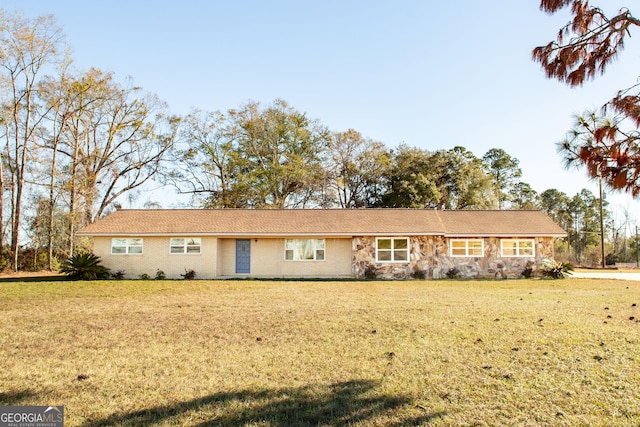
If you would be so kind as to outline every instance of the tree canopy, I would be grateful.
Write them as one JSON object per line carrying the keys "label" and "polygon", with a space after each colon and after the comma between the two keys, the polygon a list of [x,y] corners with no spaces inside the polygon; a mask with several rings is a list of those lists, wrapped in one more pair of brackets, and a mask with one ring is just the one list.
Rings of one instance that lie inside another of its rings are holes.
{"label": "tree canopy", "polygon": [[[77,227],[92,221],[114,207],[117,197],[132,193],[152,178],[160,169],[162,159],[172,146],[177,119],[166,115],[165,104],[152,94],[144,93],[141,88],[130,85],[123,86],[110,74],[94,69],[83,73],[71,68],[63,35],[52,16],[28,20],[17,14],[8,14],[0,9],[0,188],[2,195],[0,206],[0,243],[4,242],[6,231],[5,225],[10,224],[9,237],[12,269],[19,269],[19,248],[23,233],[30,234],[36,242],[47,242],[49,269],[53,266],[53,248],[66,246],[66,256],[74,253],[74,234]],[[67,213],[63,220],[53,217],[62,212]],[[54,238],[59,241],[68,241],[68,245],[54,244]],[[27,229],[24,212],[33,229]]]}
{"label": "tree canopy", "polygon": [[[75,230],[119,207],[125,196],[133,206],[138,193],[157,180],[193,197],[188,206],[204,208],[344,208],[513,209],[543,209],[568,231],[567,250],[576,259],[586,258],[596,241],[597,217],[595,198],[586,189],[572,198],[554,188],[539,194],[527,183],[521,181],[519,161],[500,148],[492,148],[480,158],[461,145],[446,149],[417,148],[404,144],[391,148],[352,129],[334,131],[279,98],[266,105],[251,101],[223,112],[195,110],[183,117],[171,116],[165,103],[126,79],[122,84],[114,74],[93,68],[85,71],[72,68],[61,32],[52,16],[29,21],[0,11],[0,191],[0,269],[52,269],[70,256],[85,249]],[[618,168],[622,163],[624,149],[628,160],[625,180],[630,178],[637,129],[622,140],[624,116],[605,117],[599,113],[583,115],[563,149],[572,164],[594,158],[605,145],[609,151],[589,164],[593,174],[613,174],[614,152]],[[616,109],[630,100],[620,96]],[[584,158],[584,145],[594,146]],[[620,141],[616,152],[610,140]],[[150,202],[146,207],[161,207],[159,203]],[[435,141],[421,141],[422,145],[439,143]]]}
{"label": "tree canopy", "polygon": [[[630,192],[634,198],[640,196],[640,83],[622,89],[597,112],[589,112],[579,116],[575,126],[558,146],[568,166],[573,165],[585,166],[589,177],[602,178],[611,188]],[[532,53],[533,60],[541,64],[548,78],[553,78],[572,86],[579,86],[605,72],[608,65],[616,59],[624,48],[624,41],[640,23],[626,6],[611,15],[606,14],[602,8],[590,5],[587,0],[541,0],[540,9],[551,14],[567,8],[571,11],[572,20],[560,29],[555,39],[547,44],[535,48]]]}

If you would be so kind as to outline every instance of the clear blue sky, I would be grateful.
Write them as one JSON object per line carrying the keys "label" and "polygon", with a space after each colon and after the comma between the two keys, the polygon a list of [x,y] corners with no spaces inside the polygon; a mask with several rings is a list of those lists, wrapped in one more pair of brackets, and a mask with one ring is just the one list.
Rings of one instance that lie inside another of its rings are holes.
{"label": "clear blue sky", "polygon": [[[598,107],[615,95],[615,91],[633,84],[640,73],[640,47],[633,37],[618,62],[614,63],[605,75],[579,89],[571,89],[556,81],[547,80],[537,64],[531,61],[531,48],[548,42],[569,18],[567,14],[549,16],[538,10],[539,0],[458,1],[454,2],[349,0],[299,1],[264,0],[196,1],[135,1],[5,0],[2,7],[8,11],[21,10],[27,18],[52,13],[66,34],[76,66],[83,71],[93,66],[113,73],[123,81],[128,75],[141,87],[160,96],[175,114],[187,114],[192,106],[209,111],[235,108],[250,100],[267,104],[280,97],[337,132],[352,128],[393,148],[401,143],[433,150],[464,146],[479,157],[492,147],[502,148],[520,160],[524,179],[538,192],[554,187],[572,196],[585,187],[597,194],[597,185],[587,180],[582,170],[565,171],[555,145],[571,127],[573,114]],[[607,196],[614,207],[640,211],[640,203],[629,196]]]}

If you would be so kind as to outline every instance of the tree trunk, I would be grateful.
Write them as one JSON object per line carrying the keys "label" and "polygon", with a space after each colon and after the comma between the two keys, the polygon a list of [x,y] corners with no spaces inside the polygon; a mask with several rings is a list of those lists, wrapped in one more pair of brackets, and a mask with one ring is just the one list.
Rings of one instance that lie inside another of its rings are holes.
{"label": "tree trunk", "polygon": [[70,180],[70,184],[69,223],[69,255],[73,257],[74,251],[75,216],[76,187],[76,179],[78,160],[79,152],[80,136],[78,132],[76,132],[76,140],[72,162],[72,168]]}
{"label": "tree trunk", "polygon": [[4,177],[3,160],[2,153],[0,153],[0,257],[4,246],[4,218],[3,214],[4,210],[4,188],[5,186],[4,181]]}
{"label": "tree trunk", "polygon": [[56,138],[52,148],[53,151],[52,156],[52,160],[50,181],[49,190],[48,213],[47,241],[48,249],[47,259],[48,263],[48,270],[53,271],[53,260],[54,228],[54,219],[55,197],[55,183],[56,173],[57,149],[58,139]]}
{"label": "tree trunk", "polygon": [[26,103],[25,108],[26,114],[24,126],[23,146],[20,152],[18,131],[19,127],[18,106],[14,106],[14,119],[16,134],[15,138],[16,142],[15,152],[16,168],[16,177],[15,198],[12,222],[11,251],[13,256],[12,263],[12,269],[18,272],[19,256],[19,235],[21,220],[22,197],[25,179],[25,170],[27,158],[29,138],[30,115],[31,101],[30,92],[26,98]]}

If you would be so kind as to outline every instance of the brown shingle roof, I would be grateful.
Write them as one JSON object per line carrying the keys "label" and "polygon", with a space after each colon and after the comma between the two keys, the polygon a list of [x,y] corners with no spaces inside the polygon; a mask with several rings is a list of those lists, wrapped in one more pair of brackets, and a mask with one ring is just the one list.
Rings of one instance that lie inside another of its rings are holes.
{"label": "brown shingle roof", "polygon": [[79,231],[78,235],[94,236],[145,235],[293,236],[298,235],[350,236],[365,235],[432,235],[467,236],[565,236],[565,232],[546,215],[538,211],[447,211],[412,209],[182,209],[137,210],[117,210]]}
{"label": "brown shingle roof", "polygon": [[540,211],[524,211],[512,210],[490,211],[454,210],[450,211],[439,211],[445,225],[445,235],[454,236],[458,235],[463,236],[483,235],[488,236],[502,236],[511,235],[515,236],[542,235],[565,236],[566,232],[548,216]]}

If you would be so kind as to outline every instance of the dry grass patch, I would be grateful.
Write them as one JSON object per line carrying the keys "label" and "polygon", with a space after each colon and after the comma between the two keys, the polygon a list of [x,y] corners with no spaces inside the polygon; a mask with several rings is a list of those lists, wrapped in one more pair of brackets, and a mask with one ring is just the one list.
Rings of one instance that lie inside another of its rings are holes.
{"label": "dry grass patch", "polygon": [[615,280],[572,280],[558,281],[296,282],[132,281],[24,283],[1,283],[0,324],[0,361],[0,404],[65,405],[66,425],[192,425],[317,426],[367,425],[394,426],[417,425],[601,425],[636,426],[640,424],[640,333],[640,283]]}

